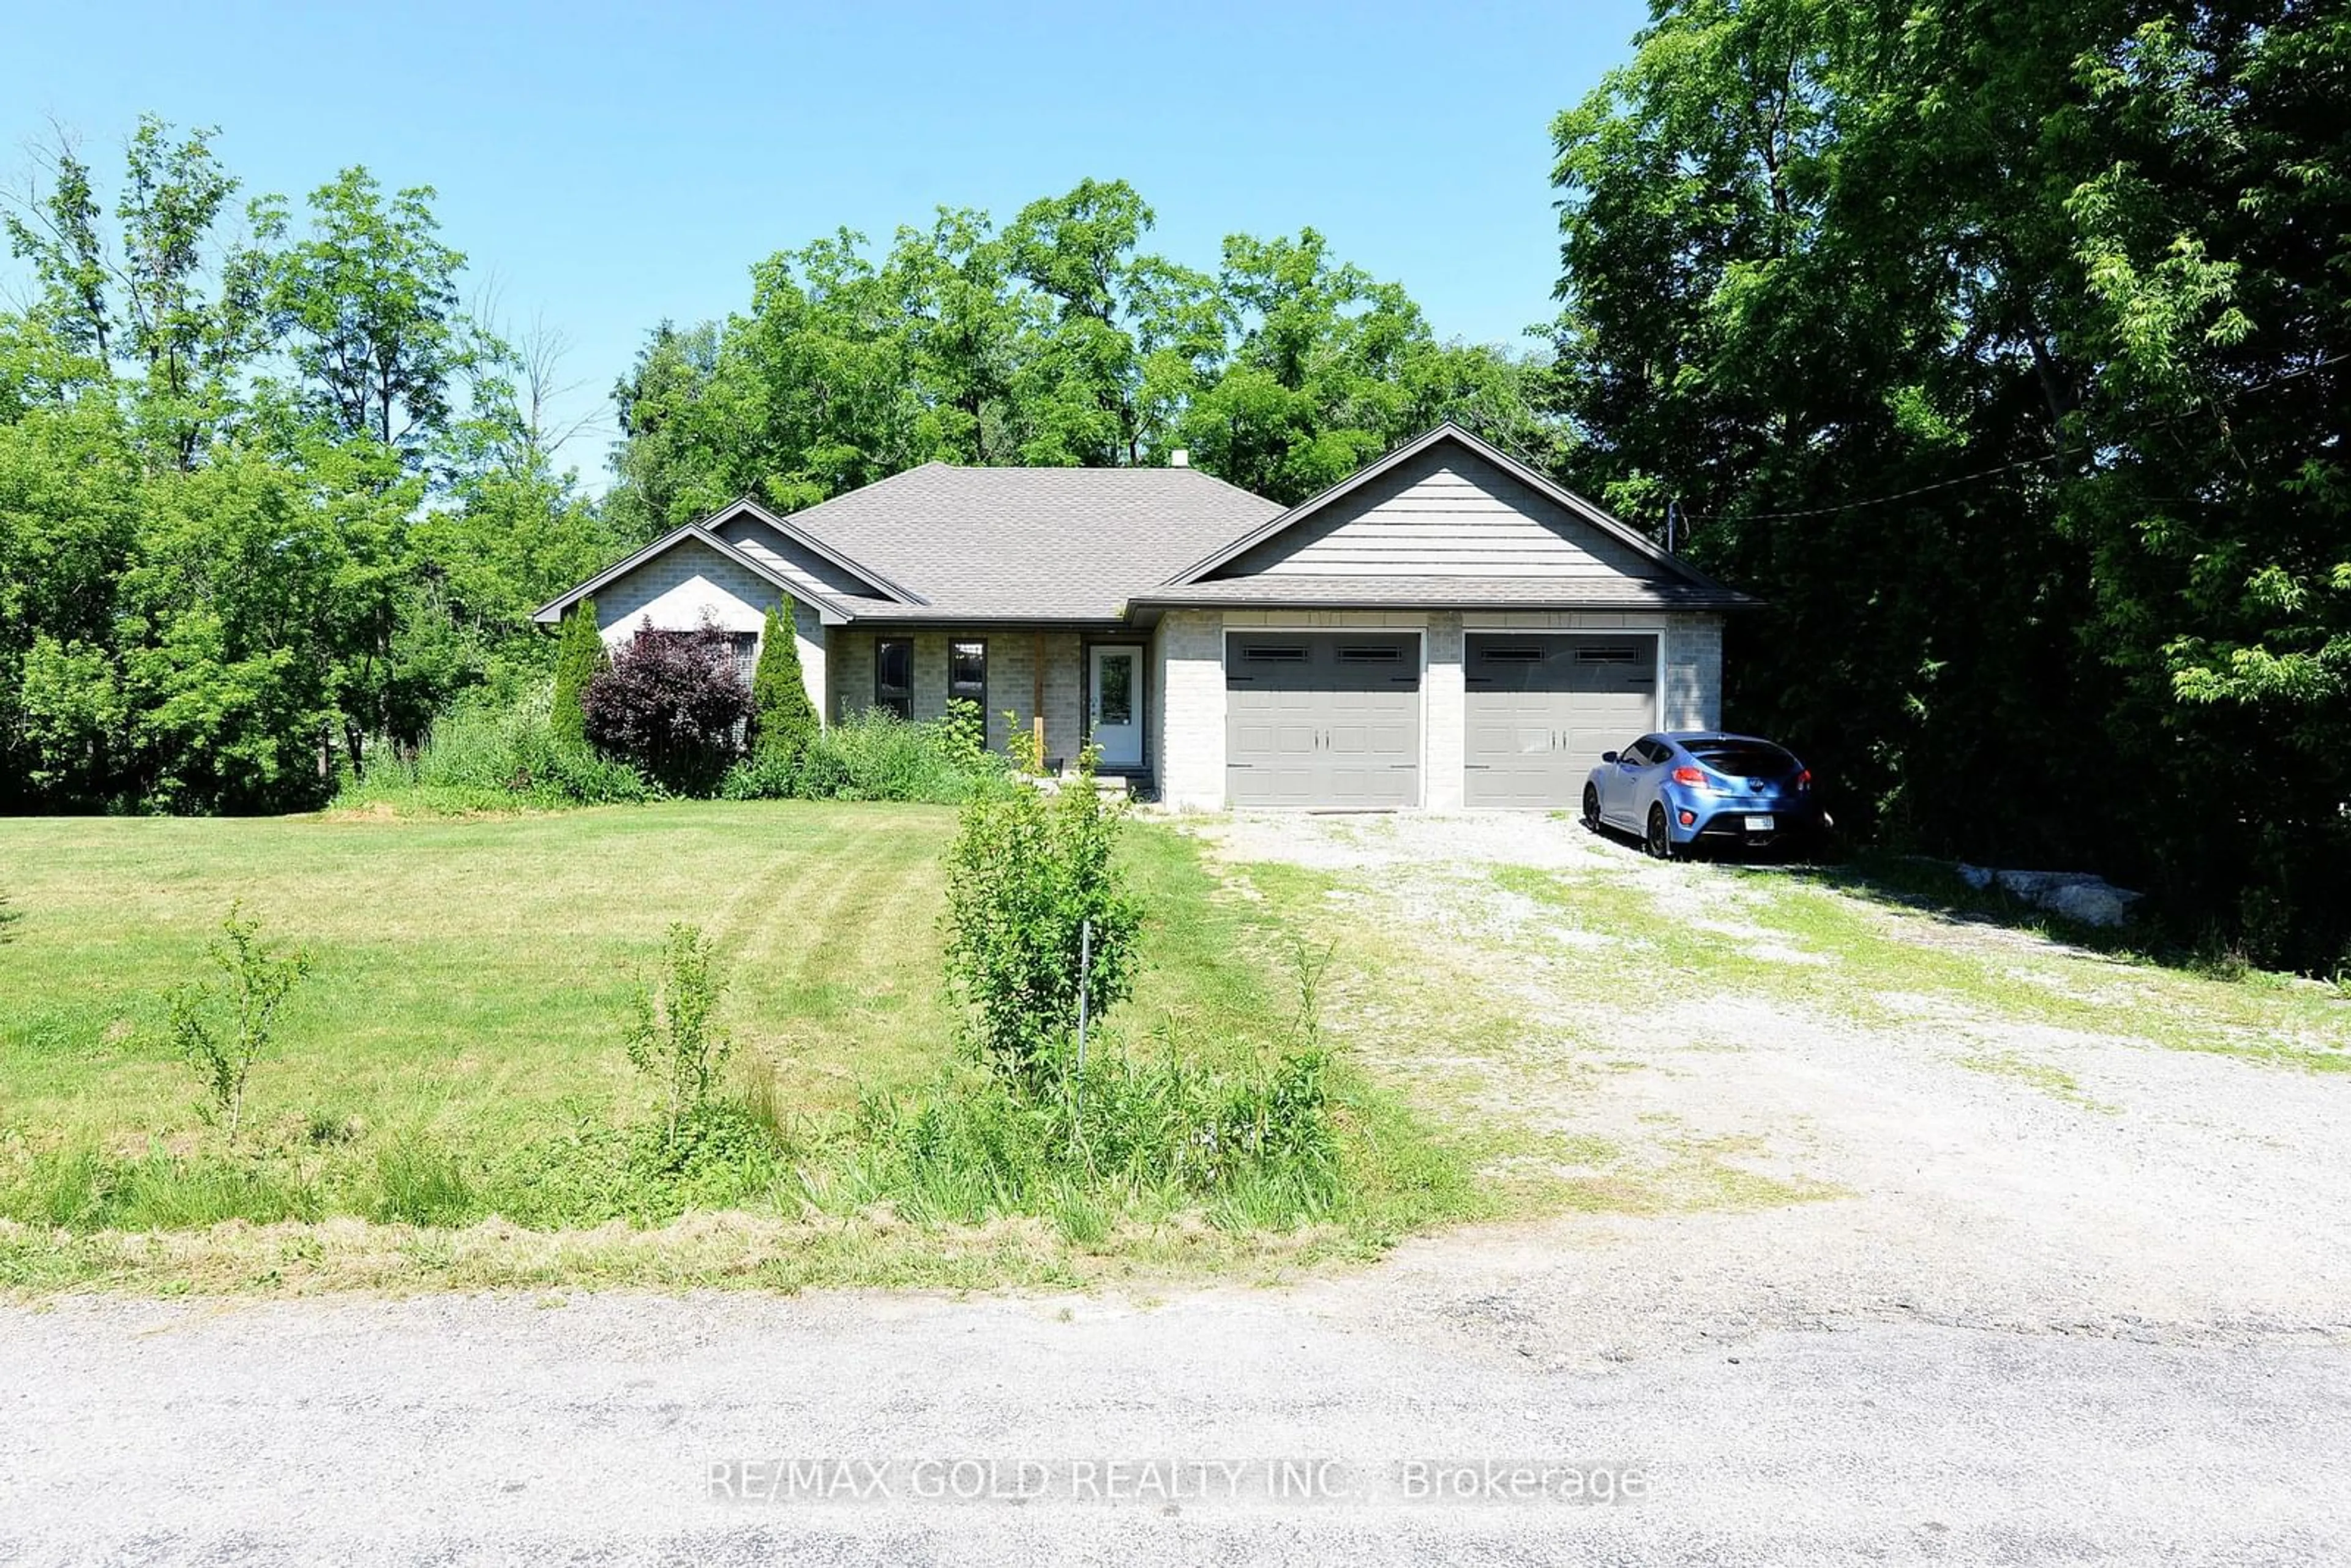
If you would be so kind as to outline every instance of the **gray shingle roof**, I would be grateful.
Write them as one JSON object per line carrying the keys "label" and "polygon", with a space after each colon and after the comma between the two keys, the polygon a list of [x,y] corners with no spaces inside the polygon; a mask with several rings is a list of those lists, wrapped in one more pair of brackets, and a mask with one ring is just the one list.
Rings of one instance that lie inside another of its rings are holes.
{"label": "gray shingle roof", "polygon": [[1710,583],[1621,578],[1593,581],[1541,578],[1474,578],[1452,576],[1340,577],[1280,574],[1153,587],[1133,596],[1137,605],[1292,607],[1574,609],[1579,610],[1722,610],[1754,604],[1752,598]]}
{"label": "gray shingle roof", "polygon": [[841,554],[921,595],[922,606],[845,598],[841,603],[854,614],[919,620],[1113,620],[1139,592],[1165,582],[1191,561],[1257,528],[1283,508],[1196,470],[963,467],[933,462],[791,515],[790,524]]}

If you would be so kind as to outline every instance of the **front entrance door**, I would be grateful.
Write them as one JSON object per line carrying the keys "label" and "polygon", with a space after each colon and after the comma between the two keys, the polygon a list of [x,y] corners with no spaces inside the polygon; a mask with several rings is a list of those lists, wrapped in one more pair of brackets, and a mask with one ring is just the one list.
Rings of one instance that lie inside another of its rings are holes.
{"label": "front entrance door", "polygon": [[1140,768],[1144,756],[1144,715],[1141,647],[1097,644],[1090,652],[1089,735],[1092,742],[1100,747],[1100,766],[1109,768]]}

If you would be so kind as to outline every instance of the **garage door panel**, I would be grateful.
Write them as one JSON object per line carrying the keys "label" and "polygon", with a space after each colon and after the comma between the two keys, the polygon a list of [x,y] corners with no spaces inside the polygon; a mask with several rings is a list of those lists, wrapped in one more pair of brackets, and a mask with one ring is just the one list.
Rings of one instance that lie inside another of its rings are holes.
{"label": "garage door panel", "polygon": [[1585,777],[1604,750],[1614,749],[1653,728],[1658,640],[1653,633],[1472,634],[1466,641],[1466,796],[1470,805],[1572,808],[1579,801]]}
{"label": "garage door panel", "polygon": [[1420,687],[1418,639],[1407,633],[1231,633],[1227,639],[1228,796],[1233,804],[1296,807],[1377,808],[1416,804],[1419,800]]}

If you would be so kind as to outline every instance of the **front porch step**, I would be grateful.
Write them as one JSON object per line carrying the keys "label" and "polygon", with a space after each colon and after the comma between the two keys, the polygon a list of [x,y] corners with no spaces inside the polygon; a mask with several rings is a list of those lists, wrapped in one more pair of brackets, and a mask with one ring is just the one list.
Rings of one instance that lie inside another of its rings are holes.
{"label": "front porch step", "polygon": [[[1074,772],[1065,770],[1057,774],[1032,776],[1029,781],[1036,788],[1046,794],[1058,794],[1064,788],[1075,785],[1081,776]],[[1093,782],[1097,793],[1106,796],[1127,797],[1134,793],[1133,780],[1126,776],[1096,774]]]}

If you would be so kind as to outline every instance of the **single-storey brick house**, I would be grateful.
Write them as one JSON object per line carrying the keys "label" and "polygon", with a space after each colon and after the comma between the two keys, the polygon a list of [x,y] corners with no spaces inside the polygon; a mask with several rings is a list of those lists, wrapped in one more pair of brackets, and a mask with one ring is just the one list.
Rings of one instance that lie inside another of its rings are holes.
{"label": "single-storey brick house", "polygon": [[929,718],[960,696],[982,706],[992,746],[1042,716],[1047,756],[1068,758],[1087,735],[1102,747],[1102,765],[1173,805],[1332,808],[1573,806],[1597,756],[1650,729],[1718,726],[1722,613],[1749,601],[1695,572],[1614,517],[1474,435],[1448,423],[1290,509],[1181,465],[1156,469],[970,468],[931,463],[784,517],[746,499],[668,534],[539,610],[544,624],[591,596],[607,643],[626,641],[644,622],[680,630],[710,622],[752,643],[769,608],[789,594],[809,693],[829,723],[872,706]]}

